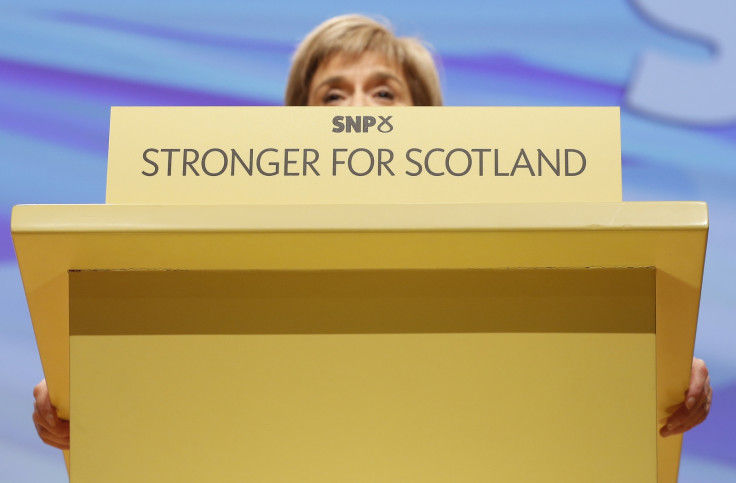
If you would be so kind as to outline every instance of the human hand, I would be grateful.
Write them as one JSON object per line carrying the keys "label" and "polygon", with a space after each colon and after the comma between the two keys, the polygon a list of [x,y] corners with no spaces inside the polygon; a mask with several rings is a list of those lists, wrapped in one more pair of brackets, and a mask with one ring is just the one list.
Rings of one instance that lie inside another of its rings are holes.
{"label": "human hand", "polygon": [[44,379],[37,384],[34,388],[33,393],[35,399],[33,416],[33,420],[38,434],[44,443],[63,450],[69,449],[70,445],[70,435],[69,422],[61,419],[57,415],[56,409],[50,402],[46,380]]}
{"label": "human hand", "polygon": [[672,413],[667,419],[664,426],[660,430],[661,436],[668,436],[682,433],[691,429],[705,420],[710,410],[712,399],[712,390],[708,370],[703,360],[697,358],[693,358],[689,388],[686,392],[684,401],[669,409]]}

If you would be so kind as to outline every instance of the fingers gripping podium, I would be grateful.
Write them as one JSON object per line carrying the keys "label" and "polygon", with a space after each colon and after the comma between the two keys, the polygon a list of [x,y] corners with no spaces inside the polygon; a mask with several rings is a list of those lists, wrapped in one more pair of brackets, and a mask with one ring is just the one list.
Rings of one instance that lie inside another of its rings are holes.
{"label": "fingers gripping podium", "polygon": [[[332,111],[302,109],[118,108],[112,112],[108,205],[16,207],[13,214],[14,239],[52,401],[72,422],[71,481],[676,481],[680,438],[659,438],[656,425],[687,388],[707,232],[707,211],[702,203],[621,203],[617,113],[614,109],[421,108],[391,109],[394,132],[331,133]],[[308,126],[256,141],[242,133],[274,133],[276,125]],[[258,155],[267,148],[260,164],[279,163],[279,176],[259,174]],[[209,176],[237,157],[244,161],[232,175]],[[313,168],[298,166],[306,151]],[[359,117],[373,111],[354,109],[346,114]]]}

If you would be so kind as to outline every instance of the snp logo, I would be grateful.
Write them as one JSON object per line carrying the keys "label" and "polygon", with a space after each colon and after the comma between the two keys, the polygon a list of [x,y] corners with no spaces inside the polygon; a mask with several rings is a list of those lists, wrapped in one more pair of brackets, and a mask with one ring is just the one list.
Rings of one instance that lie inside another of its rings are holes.
{"label": "snp logo", "polygon": [[368,132],[374,125],[378,131],[382,133],[387,133],[392,131],[393,127],[390,122],[391,116],[378,116],[378,120],[373,116],[334,116],[332,120],[333,127],[332,132],[339,133],[345,132],[349,133],[352,132],[361,133]]}

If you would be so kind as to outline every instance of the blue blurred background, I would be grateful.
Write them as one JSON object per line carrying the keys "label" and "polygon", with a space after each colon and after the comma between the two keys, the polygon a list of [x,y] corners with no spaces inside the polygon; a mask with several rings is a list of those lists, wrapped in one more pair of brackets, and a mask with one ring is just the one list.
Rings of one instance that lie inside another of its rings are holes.
{"label": "blue blurred background", "polygon": [[430,2],[360,1],[261,2],[196,0],[103,2],[96,0],[4,0],[0,5],[0,229],[0,476],[6,482],[67,481],[62,454],[40,443],[31,422],[32,386],[43,377],[9,233],[10,207],[22,203],[103,203],[109,115],[111,105],[280,105],[291,52],[304,35],[321,21],[333,15],[356,12],[389,18],[400,35],[417,35],[432,44],[440,60],[447,105],[621,105],[624,200],[701,200],[709,202],[711,226],[696,351],[709,365],[716,396],[709,421],[685,436],[680,482],[736,482],[736,328],[732,323],[736,302],[731,281],[736,268],[732,250],[736,224],[732,215],[736,204],[736,54],[736,3],[731,0],[515,0]]}

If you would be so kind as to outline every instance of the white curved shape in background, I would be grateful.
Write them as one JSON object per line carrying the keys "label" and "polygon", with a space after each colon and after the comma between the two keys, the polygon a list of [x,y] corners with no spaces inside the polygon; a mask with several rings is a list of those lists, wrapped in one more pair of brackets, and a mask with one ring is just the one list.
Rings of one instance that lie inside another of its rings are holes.
{"label": "white curved shape in background", "polygon": [[641,57],[638,66],[627,87],[626,100],[629,107],[640,112],[673,121],[691,124],[718,125],[736,122],[736,30],[733,23],[736,18],[736,3],[731,0],[630,0],[648,22],[661,26],[672,33],[709,46],[713,53],[711,59],[703,60],[677,58],[655,51],[647,51]]}

